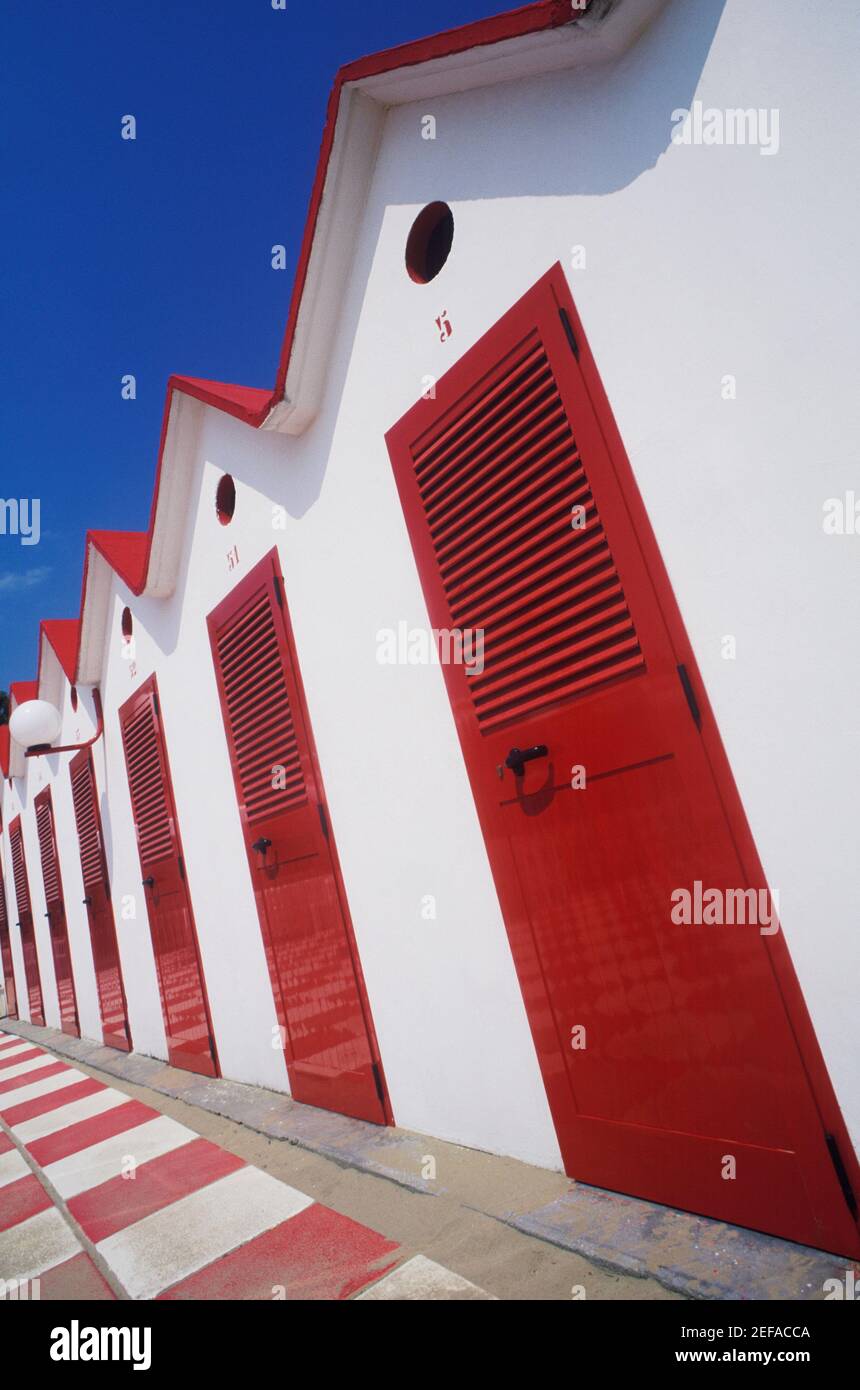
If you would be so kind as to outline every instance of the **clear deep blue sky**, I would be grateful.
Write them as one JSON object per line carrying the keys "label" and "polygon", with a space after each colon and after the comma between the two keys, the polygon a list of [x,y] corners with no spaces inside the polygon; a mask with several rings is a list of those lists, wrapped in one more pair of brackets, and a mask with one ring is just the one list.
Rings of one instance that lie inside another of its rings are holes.
{"label": "clear deep blue sky", "polygon": [[[4,192],[0,231],[3,270],[0,393],[0,498],[40,498],[41,541],[24,547],[17,536],[0,534],[0,687],[36,676],[38,620],[78,615],[85,529],[143,529],[147,525],[167,377],[174,372],[269,388],[273,384],[331,82],[342,62],[513,7],[502,0],[433,0],[415,6],[390,0],[288,0],[287,11],[274,11],[269,0],[58,0],[48,5],[31,0],[4,7],[0,61],[0,176]],[[269,249],[277,242],[288,247],[287,270],[271,270]],[[119,381],[128,372],[137,378],[137,401],[122,401]],[[120,139],[121,118],[131,112],[137,119],[137,141]]]}

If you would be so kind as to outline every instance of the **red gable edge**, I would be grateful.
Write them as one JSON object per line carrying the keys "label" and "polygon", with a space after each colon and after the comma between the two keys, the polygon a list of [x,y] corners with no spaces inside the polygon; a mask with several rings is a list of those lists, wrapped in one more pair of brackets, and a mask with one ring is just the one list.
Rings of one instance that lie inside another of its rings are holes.
{"label": "red gable edge", "polygon": [[312,192],[272,401],[275,405],[283,396],[323,193],[333,144],[342,88],[347,83],[435,59],[451,56],[479,47],[565,25],[583,16],[593,1],[587,0],[581,10],[574,11],[571,0],[540,0],[540,2],[389,49],[347,64],[338,73],[329,99],[319,161]]}
{"label": "red gable edge", "polygon": [[[78,641],[79,619],[56,619],[54,620],[43,620],[40,625],[40,634],[44,636],[52,648],[70,684],[74,684]],[[40,640],[39,661],[37,685],[41,682],[42,645]]]}
{"label": "red gable edge", "polygon": [[14,700],[16,704],[20,705],[29,700],[37,698],[38,694],[38,683],[35,681],[21,681],[10,684],[9,695],[10,701]]}

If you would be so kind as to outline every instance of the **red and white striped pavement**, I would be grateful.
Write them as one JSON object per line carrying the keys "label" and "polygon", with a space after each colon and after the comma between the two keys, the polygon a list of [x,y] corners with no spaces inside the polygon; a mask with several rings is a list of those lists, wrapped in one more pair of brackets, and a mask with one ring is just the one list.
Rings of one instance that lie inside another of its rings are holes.
{"label": "red and white striped pavement", "polygon": [[0,1032],[0,1279],[4,1289],[25,1284],[41,1299],[251,1299],[487,1299],[483,1290],[420,1254],[407,1259],[400,1246],[230,1153],[154,1109],[80,1071],[27,1040]]}

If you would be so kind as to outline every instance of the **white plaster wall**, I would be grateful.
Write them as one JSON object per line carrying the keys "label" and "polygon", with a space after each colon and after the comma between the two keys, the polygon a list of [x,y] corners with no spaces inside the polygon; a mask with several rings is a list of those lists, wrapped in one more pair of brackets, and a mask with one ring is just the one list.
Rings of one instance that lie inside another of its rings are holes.
{"label": "white plaster wall", "polygon": [[51,779],[42,759],[36,759],[28,772],[26,795],[22,800],[21,821],[31,903],[40,974],[45,1026],[60,1028],[59,1004],[49,926],[47,916],[34,803],[35,797]]}
{"label": "white plaster wall", "polygon": [[[28,760],[27,778],[15,780],[4,809],[4,829],[20,814],[31,905],[40,975],[44,1017],[46,1026],[60,1028],[58,996],[49,928],[45,913],[46,909],[33,799],[50,778],[44,768],[32,765],[43,760]],[[3,837],[6,847],[5,861],[8,916],[13,953],[19,1016],[30,1019],[29,997],[26,980],[20,929],[17,925],[19,913],[7,830]]]}
{"label": "white plaster wall", "polygon": [[[240,527],[228,535],[215,518],[213,469],[206,466],[209,485],[199,516],[191,502],[184,572],[172,600],[136,599],[117,581],[108,621],[107,662],[104,689],[107,717],[107,789],[110,806],[114,896],[135,898],[137,918],[121,926],[123,959],[135,1049],[166,1057],[166,1045],[118,720],[117,709],[155,670],[191,897],[222,1071],[227,1077],[286,1091],[289,1087],[283,1056],[277,1042],[277,1022],[246,859],[204,618],[243,573],[227,571],[228,546],[242,543]],[[134,612],[134,668],[124,656],[120,633],[121,612],[128,603]],[[215,435],[231,428],[251,436],[243,426],[207,411]],[[202,457],[190,462],[198,492],[204,467]],[[187,569],[193,569],[193,581],[187,585]]]}
{"label": "white plaster wall", "polygon": [[[57,834],[57,845],[64,892],[67,926],[77,999],[81,1035],[101,1040],[102,1035],[101,1022],[88,918],[83,899],[85,895],[75,823],[69,769],[73,754],[61,754],[49,759],[37,760],[53,771],[52,794]],[[62,743],[77,744],[92,737],[97,727],[91,691],[82,687],[79,691],[78,709],[72,710],[70,684],[63,680],[63,716]]]}
{"label": "white plaster wall", "polygon": [[[215,411],[205,410],[197,461],[188,460],[192,493],[185,564],[172,600],[133,600],[116,584],[104,690],[110,733],[117,707],[155,668],[157,672],[176,800],[223,1074],[287,1089],[282,1055],[271,1046],[276,1020],[244,851],[204,617],[273,545],[278,543],[332,822],[395,1113],[400,1124],[555,1165],[559,1160],[525,1016],[439,671],[380,667],[376,661],[376,631],[402,615],[422,621],[421,600],[388,465],[368,421],[366,446],[376,454],[368,469],[356,468],[353,450],[329,446],[330,426],[297,441],[254,432]],[[139,875],[119,740],[114,754],[107,743],[116,891]],[[223,470],[237,481],[237,512],[229,529],[217,524],[214,491]],[[120,655],[120,614],[127,600],[135,611],[135,676]],[[438,896],[438,919],[430,924],[421,919],[422,897],[430,892]],[[151,1020],[156,1000],[128,982],[139,995],[136,1012]],[[488,1069],[505,1077],[505,1087],[487,1087]],[[238,547],[239,566],[228,569],[228,551]],[[368,525],[373,529],[372,557],[367,556]],[[359,427],[350,415],[347,435]]]}
{"label": "white plaster wall", "polygon": [[3,780],[3,824],[2,849],[8,925],[16,990],[18,1016],[26,1020],[30,1019],[29,1000],[24,970],[23,951],[18,922],[17,898],[13,876],[8,827],[20,810],[20,805],[14,791],[14,786]]}
{"label": "white plaster wall", "polygon": [[[849,0],[831,0],[825,24],[813,25],[806,0],[675,1],[621,64],[397,108],[388,114],[365,217],[356,226],[354,257],[320,417],[299,440],[257,432],[204,407],[197,453],[187,458],[190,494],[184,566],[173,599],[136,601],[115,583],[103,691],[107,716],[106,825],[115,901],[142,892],[115,709],[156,668],[187,867],[224,1075],[287,1089],[282,1057],[270,1046],[275,1019],[214,683],[204,616],[275,542],[278,546],[330,812],[397,1122],[431,1134],[559,1167],[558,1150],[441,673],[435,668],[378,666],[376,632],[428,620],[382,434],[417,399],[425,374],[440,375],[557,259],[565,268],[659,540],[771,884],[780,891],[784,928],[847,1122],[860,1139],[860,1035],[853,982],[858,974],[858,816],[853,773],[860,650],[852,639],[847,596],[856,590],[859,537],[823,535],[822,502],[858,483],[852,448],[858,413],[853,371],[856,191],[856,71],[860,22]],[[770,158],[751,148],[671,146],[671,112],[698,99],[711,106],[779,107],[781,151]],[[136,1049],[166,1055],[146,918],[125,922],[116,914]],[[457,222],[453,255],[435,283],[419,288],[403,272],[403,246],[416,211],[439,196],[450,202]],[[225,530],[214,519],[214,484],[225,469],[237,479],[236,520]],[[128,601],[136,617],[136,677],[120,656],[119,613]],[[454,336],[440,344],[433,319],[447,310]],[[436,115],[437,140],[421,140],[421,117]],[[737,661],[720,658],[725,633],[738,638]],[[738,400],[721,399],[724,374],[737,376]],[[587,269],[570,269],[571,247],[586,247]],[[437,897],[436,921],[420,916],[426,894]],[[283,530],[272,529],[272,502],[284,507]],[[227,570],[227,549],[237,545],[239,567]]]}
{"label": "white plaster wall", "polygon": [[[115,710],[156,669],[187,868],[223,1074],[286,1091],[288,1082],[281,1052],[272,1046],[276,1017],[244,851],[204,617],[273,545],[278,543],[334,831],[396,1117],[401,1124],[554,1165],[559,1161],[534,1054],[439,672],[377,666],[375,632],[401,612],[400,590],[416,581],[386,463],[379,479],[356,472],[351,455],[341,454],[337,481],[315,497],[327,450],[326,430],[297,442],[252,431],[215,411],[205,410],[197,460],[188,460],[191,491],[183,572],[170,600],[136,600],[116,581],[104,683],[114,896],[135,891],[140,877]],[[122,951],[136,1049],[165,1055],[154,1031],[160,1015],[148,944],[139,933],[134,964],[125,930]],[[368,565],[354,520],[368,489],[383,491],[385,517],[374,524],[380,564]],[[237,483],[237,513],[229,529],[217,524],[214,493],[222,471],[232,471]],[[135,672],[123,658],[119,621],[126,601],[135,614]],[[420,902],[430,892],[440,900],[437,922],[423,922]],[[506,1087],[484,1096],[488,1066],[505,1074]],[[416,737],[414,698],[426,728]],[[228,551],[238,547],[239,566],[228,569]]]}
{"label": "white plaster wall", "polygon": [[[101,1028],[93,962],[81,874],[68,769],[71,754],[26,760],[24,776],[2,784],[4,834],[2,838],[3,864],[19,1016],[29,1020],[29,1003],[23,959],[9,844],[8,825],[21,812],[46,1024],[60,1027],[59,1004],[46,910],[34,805],[35,797],[47,784],[51,787],[57,833],[57,845],[81,1035],[101,1039]],[[43,661],[43,675],[56,678],[56,685],[62,692],[60,707],[63,721],[58,743],[73,743],[91,737],[95,730],[91,692],[82,688],[77,712],[71,707],[71,689],[51,648],[46,645]]]}
{"label": "white plaster wall", "polygon": [[[563,75],[394,110],[390,113],[358,256],[373,258],[366,288],[357,276],[343,316],[360,318],[326,485],[348,468],[362,472],[361,506],[387,510],[390,491],[378,418],[391,422],[416,399],[425,373],[439,374],[558,258],[565,266],[681,606],[770,881],[779,890],[785,933],[849,1127],[860,1141],[860,1020],[856,1006],[860,896],[856,778],[860,661],[849,597],[858,590],[858,537],[824,535],[822,503],[857,485],[856,192],[860,18],[854,5],[836,0],[820,24],[800,0],[674,4],[621,64],[587,74]],[[781,146],[776,156],[741,147],[683,147],[670,144],[671,112],[698,99],[706,106],[779,108]],[[456,221],[455,248],[443,274],[429,287],[415,288],[400,270],[407,231],[420,205],[439,196],[451,202]],[[405,568],[399,607],[364,574],[350,584],[350,603],[378,619],[422,616],[420,597]],[[424,731],[433,697],[426,682],[408,692],[414,729]],[[342,547],[364,568],[370,547],[351,544],[350,499],[341,491]],[[445,308],[455,333],[445,345],[434,340],[433,318]],[[421,116],[437,117],[437,141],[421,141]],[[738,400],[721,399],[725,373],[737,376]],[[587,269],[570,269],[571,247],[586,247]],[[737,637],[737,660],[721,659],[721,638]],[[442,797],[425,801],[426,825],[439,818]],[[444,805],[457,805],[453,768],[444,787]],[[321,682],[317,722],[326,720]],[[339,742],[335,715],[325,732]],[[399,561],[402,532],[390,542]]]}

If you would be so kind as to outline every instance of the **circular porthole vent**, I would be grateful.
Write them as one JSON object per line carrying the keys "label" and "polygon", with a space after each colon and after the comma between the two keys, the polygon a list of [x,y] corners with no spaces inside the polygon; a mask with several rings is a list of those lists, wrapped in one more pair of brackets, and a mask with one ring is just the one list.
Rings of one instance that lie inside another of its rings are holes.
{"label": "circular porthole vent", "polygon": [[428,284],[438,276],[448,259],[453,245],[454,229],[453,213],[447,203],[438,201],[426,206],[415,219],[407,240],[405,260],[408,274],[413,281],[419,284]]}
{"label": "circular porthole vent", "polygon": [[234,516],[236,501],[236,489],[233,477],[225,473],[219,480],[216,491],[215,506],[216,513],[219,523],[223,526],[229,525]]}

